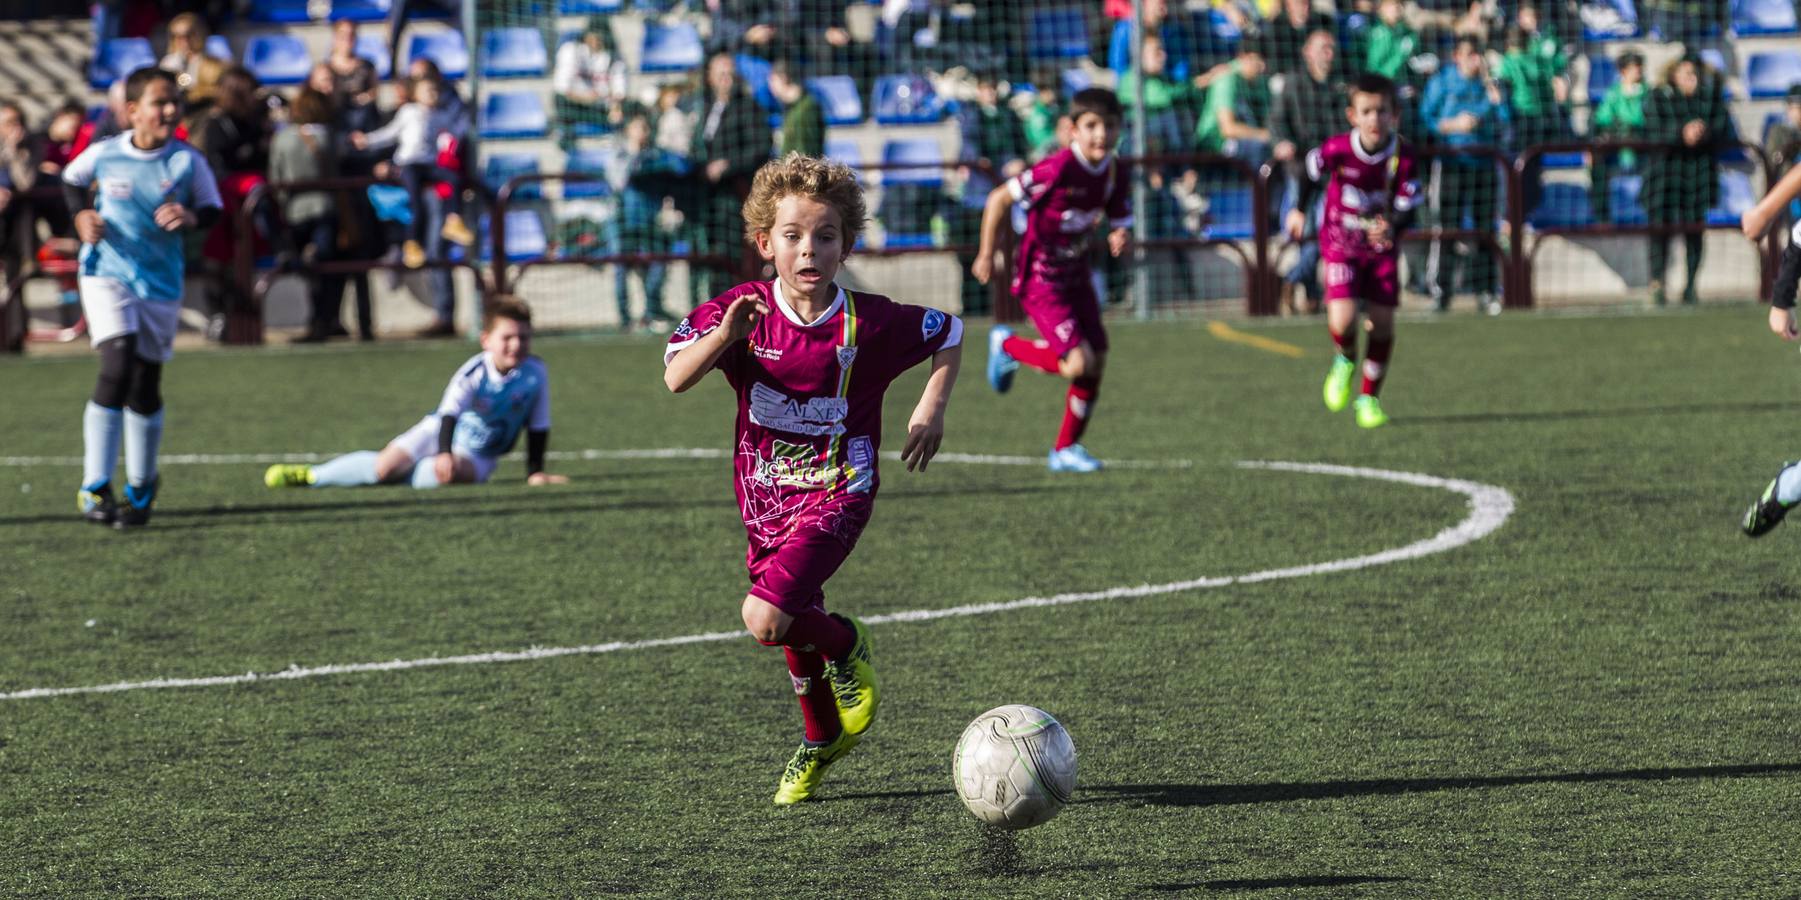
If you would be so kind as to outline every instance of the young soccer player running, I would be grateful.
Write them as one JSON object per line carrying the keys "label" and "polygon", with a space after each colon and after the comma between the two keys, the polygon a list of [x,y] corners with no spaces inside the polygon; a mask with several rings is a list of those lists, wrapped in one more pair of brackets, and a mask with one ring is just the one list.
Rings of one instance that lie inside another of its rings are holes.
{"label": "young soccer player running", "polygon": [[1396,135],[1393,124],[1394,84],[1382,76],[1365,74],[1353,84],[1346,113],[1353,130],[1330,138],[1308,154],[1300,201],[1285,222],[1290,236],[1299,241],[1306,224],[1305,213],[1321,189],[1325,190],[1324,215],[1318,238],[1326,270],[1328,327],[1338,351],[1324,383],[1323,396],[1328,410],[1340,412],[1351,402],[1351,381],[1357,369],[1359,317],[1367,317],[1369,335],[1355,407],[1356,424],[1370,430],[1389,422],[1378,399],[1394,346],[1394,313],[1398,303],[1398,235],[1409,224],[1421,195],[1411,148]]}
{"label": "young soccer player running", "polygon": [[1103,220],[1108,225],[1108,247],[1116,258],[1128,249],[1132,222],[1129,168],[1114,155],[1123,113],[1117,96],[1103,88],[1091,88],[1076,92],[1069,107],[1074,133],[1069,145],[991,191],[986,204],[972,276],[985,285],[993,274],[994,250],[1016,202],[1027,207],[1027,226],[1018,249],[1012,290],[1042,336],[1036,342],[1015,336],[1011,328],[996,325],[989,334],[988,382],[998,393],[1007,393],[1020,364],[1070,380],[1061,428],[1047,460],[1051,471],[1095,472],[1103,465],[1080,444],[1097,399],[1108,346],[1089,260],[1088,239]]}
{"label": "young soccer player running", "polygon": [[[1798,288],[1801,284],[1801,220],[1792,227],[1773,289],[1772,304],[1768,314],[1768,324],[1771,331],[1787,342],[1801,339],[1795,312]],[[1801,463],[1792,462],[1785,463],[1757,500],[1753,501],[1742,522],[1743,533],[1752,538],[1763,536],[1780,524],[1788,512],[1801,502]],[[1767,192],[1766,196],[1741,217],[1741,227],[1745,236],[1755,242],[1761,240],[1791,201],[1801,196],[1801,167],[1796,167]]]}
{"label": "young soccer player running", "polygon": [[823,584],[843,563],[869,520],[879,484],[878,468],[884,391],[899,374],[930,357],[933,367],[911,416],[901,456],[908,469],[924,471],[943,440],[945,409],[959,369],[962,321],[942,312],[840,288],[833,281],[866,222],[865,203],[852,171],[840,164],[791,153],[757,171],[743,213],[747,234],[765,260],[773,261],[778,279],[739,285],[695,309],[673,332],[664,355],[666,385],[674,392],[686,392],[718,368],[737,397],[735,488],[749,540],[747,558],[751,587],[741,604],[742,622],[761,644],[783,647],[804,722],[805,738],[780,777],[774,803],[788,806],[813,796],[829,766],[852,750],[868,730],[880,700],[868,633],[855,619],[825,612]]}
{"label": "young soccer player running", "polygon": [[[172,137],[182,106],[174,75],[156,68],[141,68],[125,79],[125,98],[130,131],[92,145],[71,161],[62,174],[65,194],[81,243],[78,284],[91,342],[101,355],[100,374],[83,418],[84,467],[77,508],[87,521],[123,529],[146,525],[159,490],[158,454],[164,421],[160,370],[171,359],[183,296],[184,256],[182,231],[208,228],[220,217],[222,204],[213,174],[200,151]],[[122,506],[116,499],[110,483],[123,441],[127,479]]]}
{"label": "young soccer player running", "polygon": [[459,367],[447,387],[437,410],[388,444],[381,452],[359,451],[340,456],[318,465],[277,464],[268,468],[263,479],[269,488],[359,486],[409,481],[416,488],[432,488],[442,484],[485,483],[523,430],[527,437],[527,485],[566,484],[568,477],[543,471],[550,426],[549,373],[543,360],[530,354],[532,331],[530,310],[514,298],[498,298],[486,312],[480,340],[482,351]]}

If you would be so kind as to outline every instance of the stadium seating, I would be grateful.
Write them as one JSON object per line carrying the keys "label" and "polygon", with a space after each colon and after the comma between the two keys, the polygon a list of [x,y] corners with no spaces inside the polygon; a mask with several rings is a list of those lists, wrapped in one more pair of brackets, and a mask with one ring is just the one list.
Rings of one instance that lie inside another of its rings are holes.
{"label": "stadium seating", "polygon": [[1755,197],[1748,173],[1731,168],[1720,171],[1719,183],[1720,189],[1719,199],[1706,215],[1709,226],[1730,227],[1737,226],[1743,214],[1755,204]]}
{"label": "stadium seating", "polygon": [[205,52],[209,55],[222,60],[232,61],[237,58],[232,51],[229,42],[225,36],[220,34],[214,34],[208,36],[205,42]]}
{"label": "stadium seating", "polygon": [[863,102],[853,78],[847,75],[836,75],[807,79],[807,86],[818,100],[823,110],[826,125],[839,126],[860,124],[864,117]]}
{"label": "stadium seating", "polygon": [[488,139],[519,139],[543,137],[548,130],[549,123],[541,95],[534,91],[495,91],[488,95],[482,107],[479,135]]}
{"label": "stadium seating", "polygon": [[1027,53],[1033,59],[1077,59],[1089,56],[1089,32],[1082,7],[1062,7],[1058,8],[1033,10],[1027,29]]}
{"label": "stadium seating", "polygon": [[1615,224],[1630,225],[1644,225],[1649,223],[1648,213],[1642,202],[1643,176],[1614,176],[1609,183],[1609,194],[1611,210],[1610,221]]}
{"label": "stadium seating", "polygon": [[1594,105],[1600,104],[1606,93],[1619,79],[1617,66],[1613,58],[1602,55],[1591,55],[1589,59],[1588,89],[1589,104]]}
{"label": "stadium seating", "polygon": [[623,0],[559,0],[556,7],[559,15],[567,16],[584,15],[600,15],[618,13],[623,9]]}
{"label": "stadium seating", "polygon": [[[515,263],[543,257],[548,253],[548,240],[542,219],[537,211],[530,209],[510,209],[505,216],[504,254],[508,263]],[[484,214],[479,223],[478,247],[480,255],[485,258],[490,255],[492,243],[489,227],[489,216]]]}
{"label": "stadium seating", "polygon": [[849,139],[828,139],[825,143],[825,154],[826,158],[840,162],[857,170],[863,163],[861,148],[857,141]]}
{"label": "stadium seating", "polygon": [[946,155],[936,139],[927,138],[889,140],[883,145],[882,161],[884,165],[917,165],[917,168],[884,170],[882,174],[883,183],[889,185],[906,183],[933,186],[942,185]]}
{"label": "stadium seating", "polygon": [[1740,36],[1779,35],[1789,35],[1801,30],[1798,26],[1795,6],[1788,0],[1734,0],[1732,7],[1733,30]]}
{"label": "stadium seating", "polygon": [[[534,153],[505,152],[489,154],[484,167],[483,180],[489,190],[497,195],[510,178],[521,175],[534,175],[540,172],[538,156]],[[517,185],[511,197],[516,200],[535,200],[541,198],[542,192],[538,182],[523,182]]]}
{"label": "stadium seating", "polygon": [[697,69],[704,63],[704,48],[698,31],[692,23],[683,22],[672,25],[665,25],[646,21],[639,70],[644,73],[685,72]]}
{"label": "stadium seating", "polygon": [[541,32],[535,27],[490,28],[482,36],[481,73],[488,78],[541,77],[546,73],[549,61]]}
{"label": "stadium seating", "polygon": [[1592,0],[1581,4],[1584,40],[1588,42],[1600,42],[1630,39],[1639,37],[1639,21],[1633,0]]}
{"label": "stadium seating", "polygon": [[1547,169],[1578,169],[1586,167],[1586,163],[1583,152],[1546,153],[1540,156],[1542,168]]}
{"label": "stadium seating", "polygon": [[1785,48],[1751,55],[1746,67],[1746,79],[1750,96],[1755,99],[1779,98],[1785,95],[1790,85],[1801,81],[1801,51],[1794,48]]}
{"label": "stadium seating", "polygon": [[347,20],[362,22],[382,21],[386,19],[390,11],[392,0],[332,0],[329,17],[332,21]]}
{"label": "stadium seating", "polygon": [[884,76],[877,80],[873,89],[874,116],[877,122],[884,125],[929,124],[942,120],[948,111],[945,103],[936,94],[929,81],[917,75],[901,74]]}
{"label": "stadium seating", "polygon": [[[1064,69],[1061,73],[1060,80],[1061,86],[1066,95],[1072,95],[1095,84],[1094,78],[1089,70],[1078,66]],[[1131,102],[1130,98],[1121,98],[1126,102]]]}
{"label": "stadium seating", "polygon": [[1531,212],[1527,219],[1534,227],[1542,229],[1559,228],[1578,228],[1593,224],[1592,208],[1587,185],[1578,183],[1555,182],[1543,184],[1538,207]]}
{"label": "stadium seating", "polygon": [[304,82],[314,63],[306,44],[298,36],[283,34],[259,34],[250,40],[246,47],[243,65],[265,85],[290,85]]}
{"label": "stadium seating", "polygon": [[582,174],[598,176],[597,180],[564,182],[562,194],[565,199],[605,197],[611,195],[611,187],[604,179],[606,162],[615,151],[603,149],[581,149],[569,155],[565,162],[564,171],[570,174]]}
{"label": "stadium seating", "polygon": [[1254,208],[1252,191],[1248,188],[1229,188],[1208,193],[1209,204],[1202,237],[1209,239],[1230,240],[1242,240],[1251,238],[1254,233]]}
{"label": "stadium seating", "polygon": [[760,106],[767,110],[779,113],[782,107],[769,88],[768,81],[772,66],[769,61],[748,54],[740,53],[734,56],[734,63],[739,76],[750,89]]}
{"label": "stadium seating", "polygon": [[469,60],[468,50],[461,32],[454,30],[441,30],[413,35],[408,42],[407,58],[409,62],[414,59],[425,57],[435,62],[445,78],[453,80],[464,78],[468,70]]}
{"label": "stadium seating", "polygon": [[389,46],[385,36],[377,33],[358,34],[355,47],[355,53],[357,57],[368,60],[374,65],[377,77],[382,80],[387,80],[392,72],[392,61],[389,54]]}
{"label": "stadium seating", "polygon": [[256,23],[290,24],[308,23],[311,19],[308,9],[309,4],[308,0],[252,0],[248,13],[249,20]]}
{"label": "stadium seating", "polygon": [[105,42],[89,66],[88,75],[91,86],[98,90],[108,88],[113,81],[124,78],[139,68],[156,65],[157,59],[149,41],[144,38],[114,38]]}

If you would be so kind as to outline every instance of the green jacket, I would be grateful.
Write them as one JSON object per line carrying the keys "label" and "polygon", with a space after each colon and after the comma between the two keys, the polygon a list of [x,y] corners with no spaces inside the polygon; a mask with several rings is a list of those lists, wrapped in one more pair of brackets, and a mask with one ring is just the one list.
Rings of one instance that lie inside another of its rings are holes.
{"label": "green jacket", "polygon": [[1056,122],[1060,113],[1056,107],[1041,100],[1034,100],[1028,109],[1020,118],[1028,144],[1035,158],[1042,158],[1059,149],[1056,145]]}
{"label": "green jacket", "polygon": [[1204,152],[1219,153],[1224,151],[1224,138],[1221,132],[1218,112],[1230,108],[1241,123],[1255,127],[1265,127],[1269,121],[1270,101],[1267,79],[1261,77],[1252,82],[1246,79],[1235,62],[1228,73],[1211,84],[1196,130],[1197,147]]}
{"label": "green jacket", "polygon": [[1550,115],[1557,110],[1553,82],[1559,73],[1555,68],[1556,58],[1544,56],[1528,50],[1510,50],[1504,56],[1497,72],[1497,79],[1510,87],[1509,102],[1518,119]]}
{"label": "green jacket", "polygon": [[780,155],[796,152],[809,156],[819,157],[824,155],[824,140],[825,124],[822,109],[817,99],[810,91],[785,110],[780,133]]}
{"label": "green jacket", "polygon": [[1379,20],[1366,31],[1364,59],[1364,71],[1381,75],[1391,79],[1398,79],[1408,60],[1418,51],[1418,34],[1403,22],[1390,26]]}
{"label": "green jacket", "polygon": [[[1187,103],[1194,89],[1186,82],[1174,82],[1159,74],[1145,81],[1145,104],[1147,109],[1158,111],[1175,107],[1178,103]],[[1138,72],[1134,69],[1125,73],[1119,80],[1117,94],[1121,102],[1129,109],[1134,102]]]}
{"label": "green jacket", "polygon": [[[1597,138],[1642,139],[1645,134],[1645,118],[1644,107],[1646,92],[1643,82],[1632,86],[1630,94],[1624,84],[1617,82],[1609,87],[1593,116],[1592,132]],[[1632,151],[1623,151],[1618,155],[1621,165],[1630,169],[1636,165],[1636,154]]]}

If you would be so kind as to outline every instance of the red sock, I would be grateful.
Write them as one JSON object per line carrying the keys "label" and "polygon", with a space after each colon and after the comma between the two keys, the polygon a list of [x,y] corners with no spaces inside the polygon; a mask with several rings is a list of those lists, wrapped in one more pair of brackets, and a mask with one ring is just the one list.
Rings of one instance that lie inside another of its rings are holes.
{"label": "red sock", "polygon": [[1366,356],[1363,366],[1363,376],[1361,394],[1374,396],[1378,394],[1386,374],[1387,366],[1394,344],[1394,337],[1379,339],[1372,336],[1368,343]]}
{"label": "red sock", "polygon": [[818,608],[814,607],[796,617],[782,637],[780,644],[804,652],[816,652],[829,659],[843,659],[848,656],[855,642],[855,633],[849,626]]}
{"label": "red sock", "polygon": [[823,742],[835,739],[842,729],[833,694],[824,673],[825,659],[817,652],[801,651],[785,646],[785,654],[792,681],[803,715],[806,740],[816,742]]}
{"label": "red sock", "polygon": [[1079,442],[1093,410],[1093,405],[1098,395],[1099,377],[1081,377],[1073,380],[1068,391],[1063,421],[1055,448],[1059,450]]}
{"label": "red sock", "polygon": [[[1357,357],[1357,339],[1355,323],[1350,326],[1346,327],[1342,333],[1335,333],[1331,335],[1340,356],[1355,361]],[[1374,345],[1373,340],[1371,346],[1373,352]]]}
{"label": "red sock", "polygon": [[1045,341],[1029,341],[1015,336],[1006,338],[1002,343],[1003,350],[1023,365],[1052,374],[1059,374],[1060,358]]}

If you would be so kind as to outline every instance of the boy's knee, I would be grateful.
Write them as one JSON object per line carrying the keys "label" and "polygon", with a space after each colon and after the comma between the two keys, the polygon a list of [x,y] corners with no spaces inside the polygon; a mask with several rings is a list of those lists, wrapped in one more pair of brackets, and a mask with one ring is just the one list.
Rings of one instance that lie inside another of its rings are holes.
{"label": "boy's knee", "polygon": [[777,644],[786,632],[785,617],[781,611],[767,601],[753,595],[746,595],[741,608],[742,620],[747,630],[753,638],[764,644]]}

